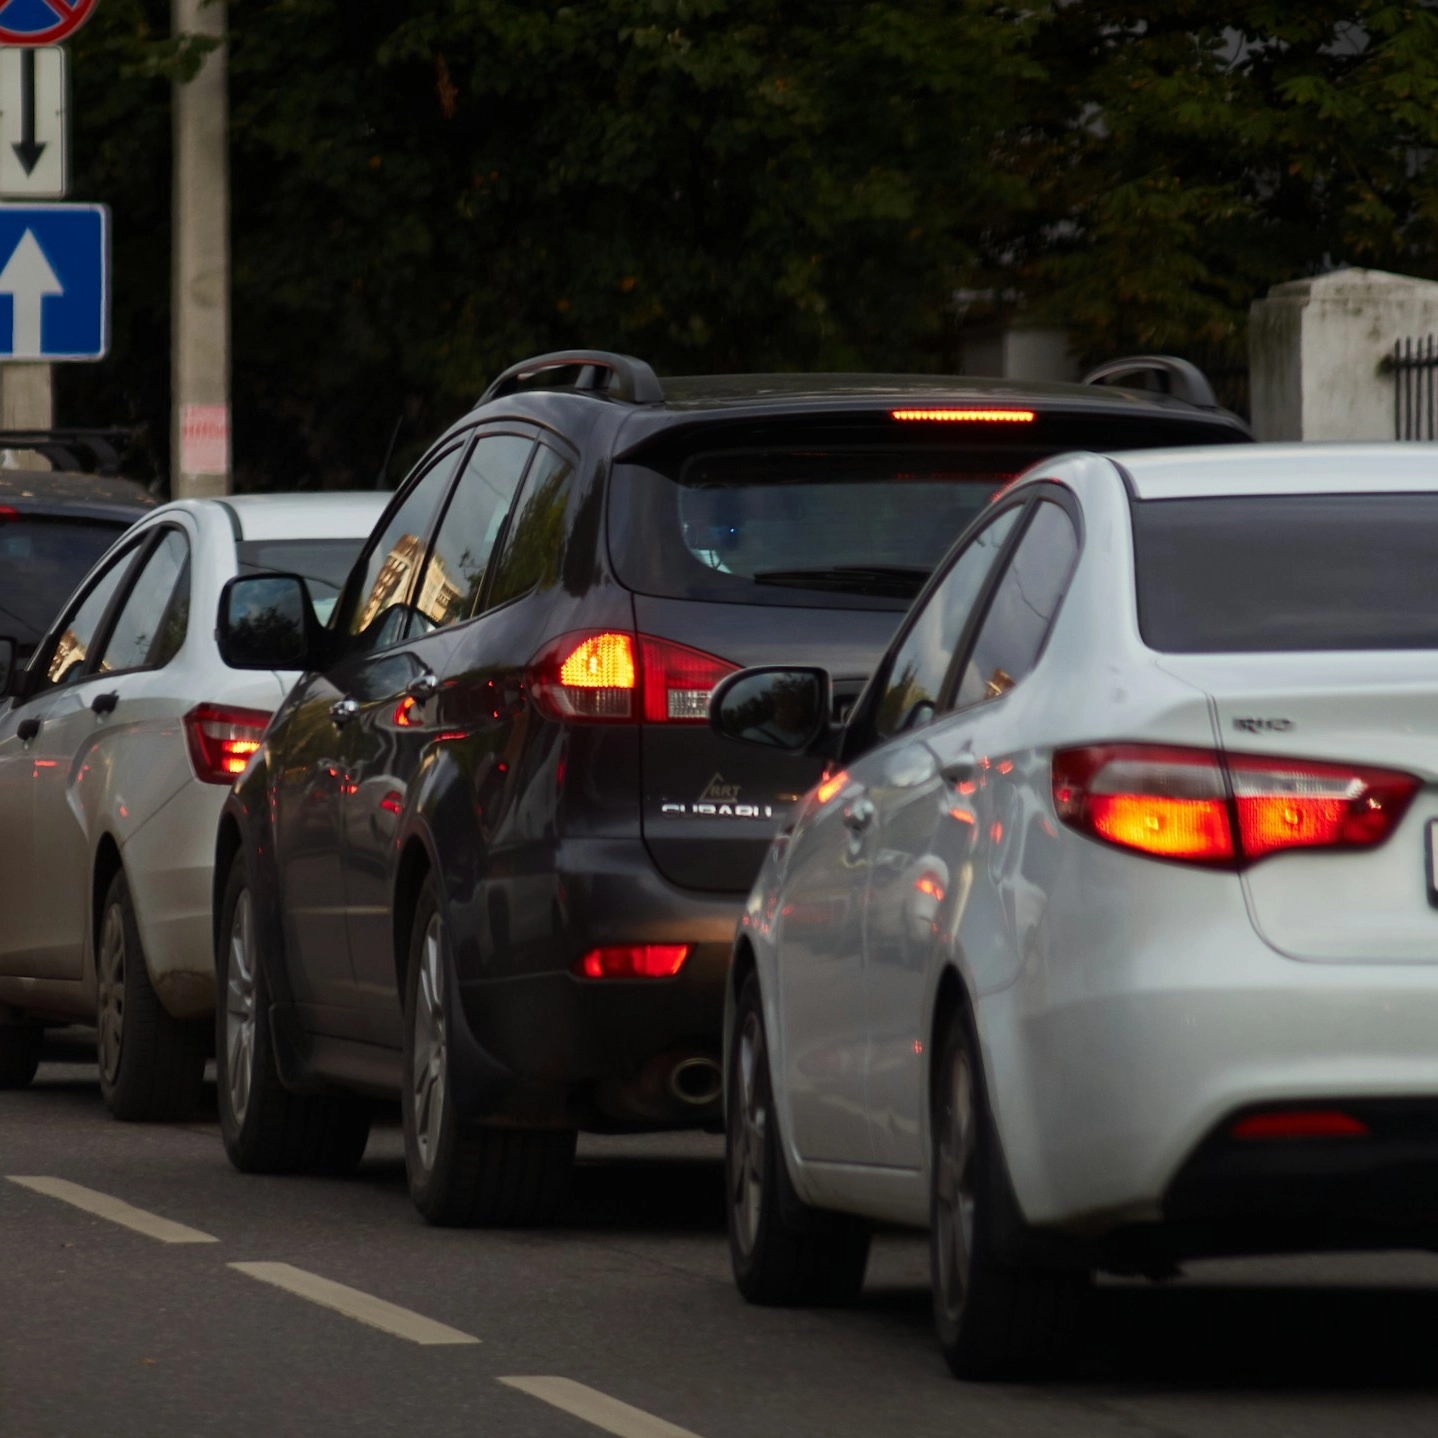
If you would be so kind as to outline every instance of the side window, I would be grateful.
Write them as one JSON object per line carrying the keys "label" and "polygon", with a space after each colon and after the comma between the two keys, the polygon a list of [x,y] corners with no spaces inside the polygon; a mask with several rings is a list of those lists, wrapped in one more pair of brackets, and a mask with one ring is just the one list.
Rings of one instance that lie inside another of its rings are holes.
{"label": "side window", "polygon": [[506,434],[482,436],[473,447],[440,524],[415,600],[416,622],[422,632],[451,624],[474,615],[494,547],[534,446],[532,438]]}
{"label": "side window", "polygon": [[44,677],[37,686],[36,693],[50,686],[75,682],[84,670],[97,631],[113,598],[134,560],[136,548],[132,547],[116,560],[101,574],[71,613],[45,661]]}
{"label": "side window", "polygon": [[933,717],[945,679],[973,607],[996,558],[1023,507],[1017,505],[995,519],[965,547],[919,615],[895,655],[876,712],[875,727],[879,735],[886,738]]}
{"label": "side window", "polygon": [[523,492],[513,514],[495,569],[495,575],[488,602],[491,608],[538,588],[553,586],[561,573],[567,530],[567,516],[575,475],[572,463],[541,443],[529,470]]}
{"label": "side window", "polygon": [[402,638],[409,614],[405,606],[413,579],[423,560],[425,539],[434,513],[440,504],[462,453],[461,444],[439,456],[415,483],[368,552],[357,597],[352,600],[346,628],[361,650],[375,650]]}
{"label": "side window", "polygon": [[162,667],[178,651],[187,626],[189,606],[189,546],[184,534],[171,528],[154,549],[135,580],[106,641],[97,669],[106,672]]}
{"label": "side window", "polygon": [[1061,506],[1050,501],[1040,502],[996,590],[966,662],[955,699],[956,709],[1002,695],[1028,675],[1034,667],[1073,570],[1079,547],[1073,522]]}

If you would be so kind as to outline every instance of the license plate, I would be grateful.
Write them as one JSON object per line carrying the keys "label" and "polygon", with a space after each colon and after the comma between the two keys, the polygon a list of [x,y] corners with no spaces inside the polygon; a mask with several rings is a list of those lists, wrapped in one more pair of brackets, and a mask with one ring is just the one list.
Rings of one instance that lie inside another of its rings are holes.
{"label": "license plate", "polygon": [[1438,907],[1438,820],[1430,820],[1426,826],[1425,834],[1427,894],[1431,906]]}

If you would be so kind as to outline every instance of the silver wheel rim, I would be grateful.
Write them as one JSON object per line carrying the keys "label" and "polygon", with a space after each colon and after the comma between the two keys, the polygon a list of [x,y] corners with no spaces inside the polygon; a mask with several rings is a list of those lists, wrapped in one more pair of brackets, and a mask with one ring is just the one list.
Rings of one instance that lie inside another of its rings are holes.
{"label": "silver wheel rim", "polygon": [[235,906],[230,935],[225,1002],[225,1037],[227,1094],[232,1115],[237,1125],[244,1123],[252,1086],[256,1027],[255,956],[252,903],[249,889],[241,891]]}
{"label": "silver wheel rim", "polygon": [[759,1234],[765,1172],[768,1106],[759,1077],[766,1057],[761,1017],[753,1010],[746,1015],[738,1039],[735,1061],[736,1092],[732,1095],[729,1140],[731,1167],[730,1192],[736,1238],[744,1255],[752,1253]]}
{"label": "silver wheel rim", "polygon": [[442,924],[437,913],[430,918],[422,943],[413,1022],[413,1064],[411,1079],[416,1150],[421,1165],[426,1172],[432,1168],[439,1143],[445,1103],[446,1019],[443,1001]]}
{"label": "silver wheel rim", "polygon": [[961,1050],[955,1054],[944,1079],[935,1156],[935,1236],[940,1293],[946,1314],[955,1322],[963,1310],[971,1280],[975,1204],[974,1169],[977,1134],[973,1078],[968,1055]]}
{"label": "silver wheel rim", "polygon": [[114,903],[106,912],[102,927],[98,967],[98,1051],[102,1075],[107,1084],[113,1085],[117,1078],[123,1043],[125,962],[125,939],[123,913],[119,903]]}

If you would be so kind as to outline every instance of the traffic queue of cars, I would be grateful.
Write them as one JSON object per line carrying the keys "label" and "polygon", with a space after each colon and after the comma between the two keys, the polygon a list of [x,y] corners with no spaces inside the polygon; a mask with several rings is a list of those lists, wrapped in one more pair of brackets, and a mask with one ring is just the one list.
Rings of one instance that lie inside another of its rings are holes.
{"label": "traffic queue of cars", "polygon": [[979,1375],[1037,1364],[1060,1349],[1094,1269],[1161,1274],[1195,1253],[1414,1241],[1438,1213],[1438,1061],[1428,1057],[1438,773],[1421,716],[1438,695],[1438,627],[1423,603],[1438,493],[1427,451],[1256,448],[1191,367],[1166,358],[1119,362],[1085,386],[874,376],[739,376],[661,381],[635,358],[582,351],[517,364],[433,446],[395,495],[190,502],[155,510],[103,558],[7,688],[0,743],[0,1084],[29,1081],[40,1023],[97,1020],[105,1098],[120,1117],[165,1117],[192,1104],[206,1050],[195,1022],[212,1010],[220,1125],[230,1161],[244,1172],[348,1171],[362,1158],[375,1100],[400,1099],[410,1195],[430,1223],[524,1223],[549,1219],[563,1202],[577,1133],[725,1124],[731,1255],[740,1290],[754,1302],[842,1301],[861,1286],[873,1221],[930,1228],[939,1342],[956,1373]]}

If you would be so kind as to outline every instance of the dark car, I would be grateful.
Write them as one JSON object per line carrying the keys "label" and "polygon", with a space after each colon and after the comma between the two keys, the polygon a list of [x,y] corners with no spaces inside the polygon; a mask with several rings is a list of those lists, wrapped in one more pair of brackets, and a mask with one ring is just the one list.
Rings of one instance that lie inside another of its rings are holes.
{"label": "dark car", "polygon": [[[27,658],[82,578],[121,533],[158,503],[140,483],[118,475],[116,450],[103,432],[94,440],[84,432],[46,431],[21,433],[0,431],[0,448],[16,455],[38,450],[58,466],[52,471],[30,468],[0,468],[0,628],[16,638],[19,656]],[[98,466],[97,472],[85,472],[78,466],[85,461]]]}
{"label": "dark car", "polygon": [[707,700],[717,681],[742,666],[804,662],[834,674],[838,706],[853,700],[922,582],[969,520],[1024,467],[1048,453],[1248,440],[1242,421],[1218,409],[1200,375],[1175,361],[1145,362],[1189,397],[1088,386],[885,376],[746,376],[664,380],[630,357],[586,353],[543,357],[512,368],[438,441],[401,488],[353,571],[328,627],[318,626],[298,578],[237,578],[220,604],[221,651],[236,666],[306,669],[229,800],[218,835],[215,874],[219,1099],[225,1145],[235,1166],[252,1171],[353,1166],[364,1149],[372,1098],[401,1096],[410,1191],[426,1219],[449,1223],[535,1220],[555,1211],[573,1158],[575,1132],[712,1124],[720,1118],[722,990],[735,921],[779,817],[818,777],[819,760],[723,742],[707,727]]}

